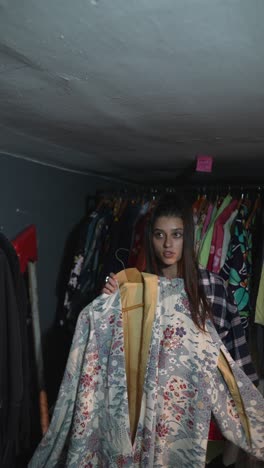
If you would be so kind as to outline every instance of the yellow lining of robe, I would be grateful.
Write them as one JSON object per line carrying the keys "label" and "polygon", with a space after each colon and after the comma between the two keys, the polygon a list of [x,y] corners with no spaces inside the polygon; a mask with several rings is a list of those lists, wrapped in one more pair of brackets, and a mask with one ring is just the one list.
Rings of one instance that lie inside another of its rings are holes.
{"label": "yellow lining of robe", "polygon": [[140,413],[141,403],[146,369],[150,346],[152,331],[152,327],[157,304],[157,276],[145,273],[140,273],[137,269],[133,268],[124,270],[117,274],[117,277],[120,289],[123,317],[124,343],[125,353],[127,384],[131,437],[133,443],[135,436]]}
{"label": "yellow lining of robe", "polygon": [[[157,302],[157,294],[158,276],[145,273],[141,274],[137,269],[132,268],[120,271],[117,276],[120,289],[123,317],[124,343],[125,353],[127,384],[131,437],[133,443],[135,436],[140,412],[144,381],[151,340],[152,328]],[[251,446],[251,440],[250,427],[249,423],[241,396],[231,368],[223,352],[220,350],[218,361],[218,367],[228,387],[232,397],[235,402],[241,423],[245,431],[248,442]]]}

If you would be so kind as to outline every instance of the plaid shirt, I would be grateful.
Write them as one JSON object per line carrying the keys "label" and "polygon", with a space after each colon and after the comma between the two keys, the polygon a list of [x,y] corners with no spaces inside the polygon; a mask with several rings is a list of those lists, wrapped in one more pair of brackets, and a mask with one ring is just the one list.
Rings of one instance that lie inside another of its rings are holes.
{"label": "plaid shirt", "polygon": [[232,357],[254,384],[258,385],[258,377],[255,371],[251,358],[243,327],[242,326],[240,317],[231,292],[222,278],[218,275],[201,267],[199,268],[200,274],[200,283],[203,287],[206,295],[212,306],[213,321],[216,329],[222,341],[230,353]]}

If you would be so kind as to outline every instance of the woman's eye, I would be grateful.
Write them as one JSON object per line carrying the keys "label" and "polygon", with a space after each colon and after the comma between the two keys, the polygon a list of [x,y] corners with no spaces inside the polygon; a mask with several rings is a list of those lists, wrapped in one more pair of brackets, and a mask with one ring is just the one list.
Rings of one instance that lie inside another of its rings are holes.
{"label": "woman's eye", "polygon": [[159,239],[163,237],[163,234],[160,232],[155,232],[154,235],[155,238]]}
{"label": "woman's eye", "polygon": [[174,235],[175,238],[181,238],[183,235],[183,233],[178,231],[179,232],[175,232]]}

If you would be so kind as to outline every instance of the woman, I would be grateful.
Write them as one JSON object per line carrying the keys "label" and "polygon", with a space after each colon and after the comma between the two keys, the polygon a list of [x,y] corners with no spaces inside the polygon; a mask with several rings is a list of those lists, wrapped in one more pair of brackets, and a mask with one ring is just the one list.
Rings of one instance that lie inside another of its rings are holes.
{"label": "woman", "polygon": [[[178,277],[183,277],[186,292],[189,300],[193,322],[203,331],[206,318],[211,318],[219,335],[233,358],[255,384],[259,383],[258,378],[252,364],[246,339],[237,308],[234,303],[231,291],[226,286],[221,277],[198,266],[194,250],[194,229],[192,211],[190,205],[180,196],[168,195],[160,199],[153,211],[146,233],[146,271],[171,279]],[[118,289],[115,273],[110,273],[102,292],[106,294],[112,294]]]}
{"label": "woman", "polygon": [[[74,468],[87,467],[139,468],[146,467],[188,468],[192,466],[202,468],[205,462],[210,416],[213,412],[225,436],[248,452],[264,460],[264,400],[224,347],[211,322],[211,309],[215,308],[214,320],[225,339],[229,335],[229,348],[235,356],[244,340],[233,341],[232,328],[226,318],[238,319],[236,308],[230,303],[224,284],[198,268],[193,251],[193,235],[192,214],[186,204],[172,198],[166,198],[157,205],[149,226],[147,270],[159,274],[139,273],[136,269],[116,274],[121,286],[118,290],[114,275],[111,275],[102,295],[86,306],[79,316],[67,365],[49,429],[36,451],[28,467],[39,468],[61,466]],[[221,302],[216,298],[220,287],[222,293]],[[249,358],[247,347],[245,354]]]}
{"label": "woman", "polygon": [[[186,292],[189,300],[191,315],[194,322],[200,329],[204,330],[206,318],[212,318],[217,331],[233,358],[256,385],[258,381],[250,356],[237,308],[234,304],[231,293],[226,287],[221,277],[204,269],[198,267],[194,251],[194,231],[192,211],[181,197],[167,196],[159,201],[154,210],[147,230],[146,247],[147,272],[156,274],[170,279],[178,277],[183,277]],[[114,293],[118,287],[115,273],[110,273],[102,292],[108,294]],[[237,452],[226,443],[226,467],[235,460]]]}

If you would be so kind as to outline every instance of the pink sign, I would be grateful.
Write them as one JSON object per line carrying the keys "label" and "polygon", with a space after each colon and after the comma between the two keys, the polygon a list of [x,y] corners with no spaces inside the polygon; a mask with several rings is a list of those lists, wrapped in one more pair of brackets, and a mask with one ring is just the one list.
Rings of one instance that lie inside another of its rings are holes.
{"label": "pink sign", "polygon": [[212,172],[213,158],[212,156],[203,155],[199,155],[197,156],[196,167],[196,171],[199,172]]}

